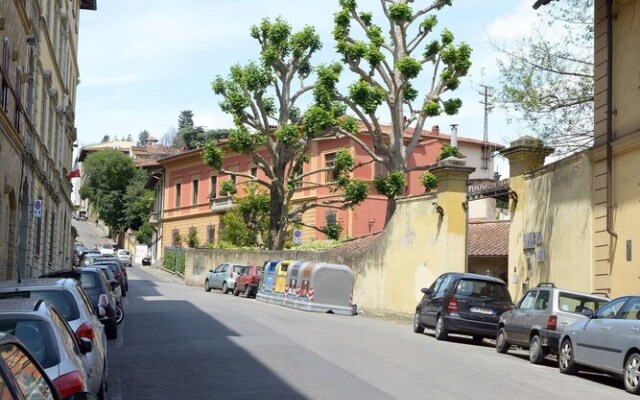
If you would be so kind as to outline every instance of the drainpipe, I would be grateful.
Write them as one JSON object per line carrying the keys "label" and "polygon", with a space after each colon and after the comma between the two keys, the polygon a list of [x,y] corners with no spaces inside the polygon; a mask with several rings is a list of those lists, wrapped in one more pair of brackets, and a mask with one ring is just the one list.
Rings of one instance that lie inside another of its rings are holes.
{"label": "drainpipe", "polygon": [[607,103],[606,118],[606,183],[607,187],[606,192],[606,200],[607,212],[606,223],[607,231],[612,237],[617,238],[617,233],[613,232],[612,209],[612,143],[613,139],[612,124],[612,112],[613,73],[612,69],[613,63],[613,19],[612,4],[613,0],[606,0],[607,14],[607,90],[606,99]]}

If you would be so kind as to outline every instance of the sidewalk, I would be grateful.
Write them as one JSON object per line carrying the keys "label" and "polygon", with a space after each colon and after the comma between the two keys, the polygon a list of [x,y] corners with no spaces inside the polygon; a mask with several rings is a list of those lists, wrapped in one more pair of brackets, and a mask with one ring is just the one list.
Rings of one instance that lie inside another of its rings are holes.
{"label": "sidewalk", "polygon": [[178,284],[184,285],[184,278],[177,274],[165,269],[161,267],[147,266],[143,266],[137,263],[133,268],[138,268],[163,280],[167,282],[172,282]]}

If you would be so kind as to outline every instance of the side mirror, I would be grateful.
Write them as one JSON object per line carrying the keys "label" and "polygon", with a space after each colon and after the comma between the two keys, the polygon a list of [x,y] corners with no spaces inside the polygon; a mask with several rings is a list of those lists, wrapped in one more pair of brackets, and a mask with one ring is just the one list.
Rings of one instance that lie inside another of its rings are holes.
{"label": "side mirror", "polygon": [[92,341],[86,338],[80,338],[79,341],[79,348],[81,353],[84,354],[91,352],[93,348],[93,344]]}
{"label": "side mirror", "polygon": [[209,269],[209,273],[213,273],[213,270]]}
{"label": "side mirror", "polygon": [[593,318],[594,314],[595,313],[591,310],[587,308],[584,308],[581,313],[583,315],[590,319]]}
{"label": "side mirror", "polygon": [[431,293],[431,292],[430,288],[423,288],[422,287],[421,292],[427,295]]}

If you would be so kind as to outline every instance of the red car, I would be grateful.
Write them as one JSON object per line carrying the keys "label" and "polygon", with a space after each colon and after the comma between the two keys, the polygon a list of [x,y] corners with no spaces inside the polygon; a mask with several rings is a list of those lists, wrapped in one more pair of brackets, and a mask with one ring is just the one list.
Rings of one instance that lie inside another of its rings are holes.
{"label": "red car", "polygon": [[249,265],[244,268],[240,274],[236,279],[235,286],[233,292],[234,296],[238,296],[242,292],[247,299],[252,296],[255,297],[262,272],[262,266],[254,265]]}

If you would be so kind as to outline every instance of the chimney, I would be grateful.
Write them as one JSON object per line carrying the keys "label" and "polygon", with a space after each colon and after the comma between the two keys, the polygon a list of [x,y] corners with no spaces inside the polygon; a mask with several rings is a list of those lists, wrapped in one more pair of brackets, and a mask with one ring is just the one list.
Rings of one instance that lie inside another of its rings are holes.
{"label": "chimney", "polygon": [[451,141],[450,145],[454,147],[457,147],[457,138],[458,140],[457,133],[457,124],[452,124],[451,127]]}
{"label": "chimney", "polygon": [[437,135],[435,136],[439,135],[440,131],[439,133],[439,126],[437,125],[433,125],[431,131],[432,135]]}

